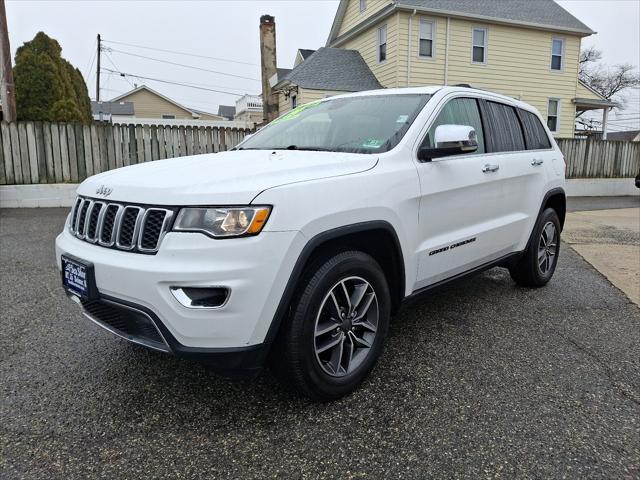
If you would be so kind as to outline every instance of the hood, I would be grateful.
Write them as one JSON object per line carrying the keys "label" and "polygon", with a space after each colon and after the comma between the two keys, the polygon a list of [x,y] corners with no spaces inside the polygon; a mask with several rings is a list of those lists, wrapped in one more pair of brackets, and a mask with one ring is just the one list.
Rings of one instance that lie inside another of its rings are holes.
{"label": "hood", "polygon": [[[267,189],[288,184],[361,172],[374,167],[378,157],[374,155],[328,152],[300,151],[253,151],[249,150],[207,154],[156,161],[116,169],[93,176],[83,182],[78,189],[79,194],[96,198],[104,198],[104,192],[111,190],[106,200],[161,205],[234,205],[248,204],[261,192]],[[96,193],[99,188],[103,195]]]}

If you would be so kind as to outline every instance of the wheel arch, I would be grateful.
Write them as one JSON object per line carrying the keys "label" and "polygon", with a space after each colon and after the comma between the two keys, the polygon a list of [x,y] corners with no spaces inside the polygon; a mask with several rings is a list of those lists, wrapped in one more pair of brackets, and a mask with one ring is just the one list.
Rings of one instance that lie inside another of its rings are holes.
{"label": "wheel arch", "polygon": [[388,221],[368,221],[334,228],[318,234],[309,240],[303,248],[295,264],[280,300],[265,339],[265,343],[272,343],[276,338],[284,319],[288,313],[290,303],[293,298],[299,282],[306,268],[321,255],[326,255],[346,249],[357,249],[369,254],[375,258],[381,266],[388,281],[392,300],[392,312],[396,312],[404,295],[406,278],[405,273],[404,258],[399,240],[395,229]]}
{"label": "wheel arch", "polygon": [[559,216],[561,229],[563,229],[566,216],[566,194],[563,188],[558,187],[549,191],[545,194],[538,216],[547,208],[553,208]]}
{"label": "wheel arch", "polygon": [[540,205],[539,211],[530,233],[529,238],[523,251],[522,252],[526,251],[529,247],[531,243],[537,220],[546,208],[552,208],[557,212],[560,222],[560,231],[562,231],[566,215],[566,194],[563,188],[558,187],[550,190],[545,194]]}

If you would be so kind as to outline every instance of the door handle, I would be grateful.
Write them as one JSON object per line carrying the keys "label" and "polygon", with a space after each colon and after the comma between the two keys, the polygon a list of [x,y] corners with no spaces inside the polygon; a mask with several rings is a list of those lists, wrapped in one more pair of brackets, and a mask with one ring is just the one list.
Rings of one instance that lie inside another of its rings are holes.
{"label": "door handle", "polygon": [[533,159],[533,161],[531,163],[532,166],[538,166],[543,164],[544,160],[542,159]]}
{"label": "door handle", "polygon": [[499,165],[485,164],[483,168],[482,167],[482,172],[486,173],[491,172],[497,172],[495,171],[499,170]]}

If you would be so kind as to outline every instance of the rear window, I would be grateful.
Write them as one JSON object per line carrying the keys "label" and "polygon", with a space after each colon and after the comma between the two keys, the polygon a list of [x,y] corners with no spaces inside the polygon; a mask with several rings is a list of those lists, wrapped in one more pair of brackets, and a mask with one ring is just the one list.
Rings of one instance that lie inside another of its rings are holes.
{"label": "rear window", "polygon": [[519,112],[522,123],[526,144],[527,150],[547,149],[551,148],[551,146],[547,133],[539,119],[535,114],[525,110],[519,109]]}
{"label": "rear window", "polygon": [[511,106],[499,103],[486,101],[485,130],[487,152],[499,152],[518,151],[525,150],[524,136],[515,109]]}

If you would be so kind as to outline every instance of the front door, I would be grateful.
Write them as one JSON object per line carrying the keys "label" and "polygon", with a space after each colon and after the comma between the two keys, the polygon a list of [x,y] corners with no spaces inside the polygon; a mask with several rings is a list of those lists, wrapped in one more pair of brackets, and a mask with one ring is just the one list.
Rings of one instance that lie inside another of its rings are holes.
{"label": "front door", "polygon": [[421,163],[417,165],[421,188],[419,219],[420,243],[417,251],[419,262],[416,289],[433,284],[496,259],[509,252],[511,245],[515,243],[513,219],[509,217],[508,199],[503,184],[503,175],[500,168],[509,155],[504,153],[487,153],[485,133],[480,113],[479,99],[466,97],[447,100],[427,132],[422,146],[432,146],[436,126],[448,124],[472,126],[476,131],[478,139],[478,149],[475,153],[444,157]]}

